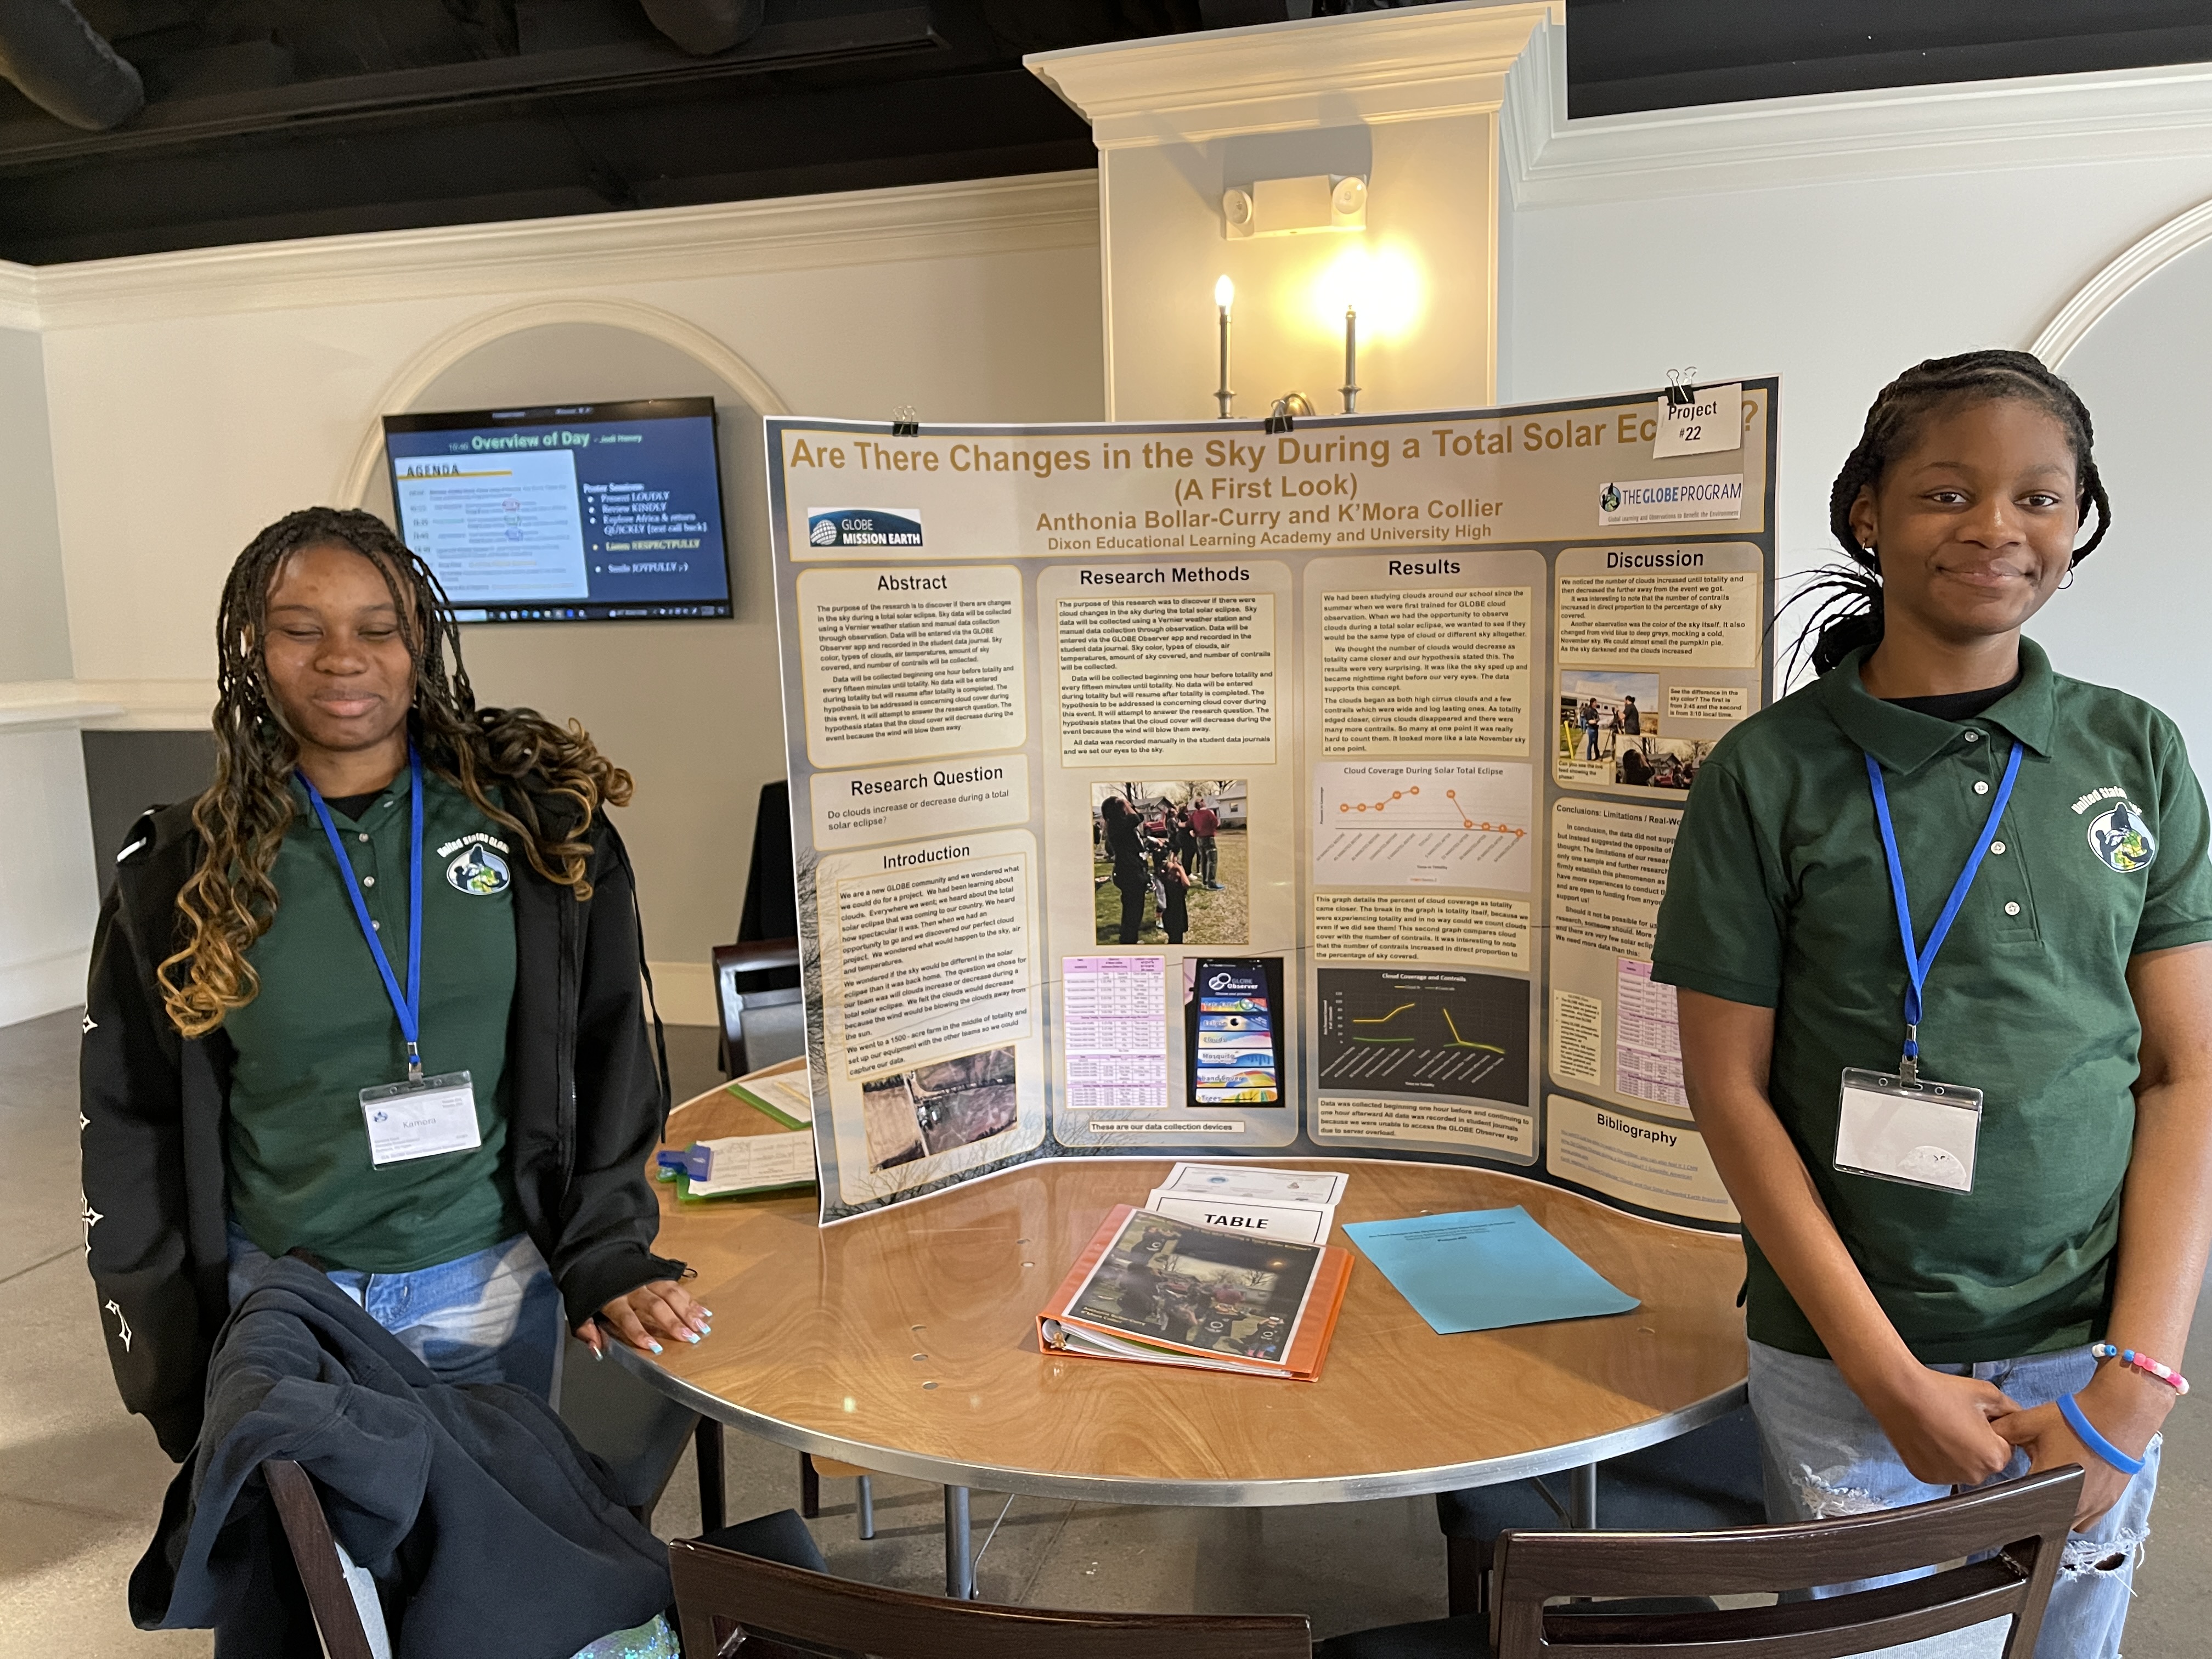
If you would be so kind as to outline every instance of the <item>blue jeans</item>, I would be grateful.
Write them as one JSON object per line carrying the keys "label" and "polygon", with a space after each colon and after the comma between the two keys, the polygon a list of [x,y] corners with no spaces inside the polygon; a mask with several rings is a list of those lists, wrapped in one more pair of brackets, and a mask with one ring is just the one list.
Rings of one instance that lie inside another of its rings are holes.
{"label": "blue jeans", "polygon": [[[1880,1426],[1831,1362],[1793,1354],[1755,1342],[1750,1344],[1750,1400],[1759,1432],[1769,1517],[1778,1522],[1805,1521],[1914,1504],[1950,1496],[1954,1489],[1921,1483],[1906,1469]],[[2036,1659],[2116,1659],[2136,1564],[2148,1534],[2148,1516],[2157,1480],[2161,1440],[2154,1436],[2145,1455],[2144,1468],[2129,1483],[2118,1502],[2087,1530],[2068,1539],[2036,1650]],[[1990,1382],[2024,1408],[2050,1403],[2087,1385],[2096,1366],[2087,1347],[2010,1360],[1929,1368]],[[1826,1587],[1815,1595],[1836,1595],[1894,1581],[1884,1578]],[[2024,1450],[1996,1480],[2016,1479],[2027,1471]]]}
{"label": "blue jeans", "polygon": [[[526,1233],[452,1261],[404,1273],[374,1273],[343,1268],[328,1271],[331,1282],[402,1342],[446,1384],[510,1382],[555,1403],[565,1330],[562,1298],[541,1255]],[[238,1305],[270,1261],[234,1220],[229,1224],[228,1289],[231,1307]]]}

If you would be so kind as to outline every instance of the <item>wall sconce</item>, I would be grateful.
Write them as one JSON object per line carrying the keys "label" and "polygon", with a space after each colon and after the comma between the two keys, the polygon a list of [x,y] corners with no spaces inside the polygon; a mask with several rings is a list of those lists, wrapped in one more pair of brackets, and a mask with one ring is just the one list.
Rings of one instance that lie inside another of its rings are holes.
{"label": "wall sconce", "polygon": [[1376,247],[1364,241],[1348,245],[1315,276],[1309,292],[1311,323],[1333,333],[1340,329],[1344,352],[1344,384],[1339,388],[1345,414],[1357,413],[1358,392],[1358,356],[1363,337],[1377,342],[1406,337],[1417,324],[1423,308],[1423,283],[1418,266],[1404,250],[1387,244]]}
{"label": "wall sconce", "polygon": [[1316,174],[1296,178],[1259,179],[1249,185],[1231,186],[1223,195],[1224,237],[1233,240],[1316,233],[1363,231],[1365,227],[1365,210],[1370,191],[1367,179],[1360,175]]}

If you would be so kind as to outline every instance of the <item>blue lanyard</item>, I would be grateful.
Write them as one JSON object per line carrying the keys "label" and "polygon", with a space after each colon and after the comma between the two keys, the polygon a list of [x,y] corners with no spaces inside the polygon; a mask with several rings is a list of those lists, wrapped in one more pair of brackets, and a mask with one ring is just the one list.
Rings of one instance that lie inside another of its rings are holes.
{"label": "blue lanyard", "polygon": [[1887,863],[1908,974],[1903,1006],[1906,1031],[1899,1073],[1902,1081],[1917,1084],[1919,1054],[1917,1036],[1927,975],[1959,913],[1996,830],[2014,789],[2024,749],[2015,739],[1985,823],[1932,929],[1924,949],[1915,951],[1910,905],[1881,765],[1870,752],[1864,755]]}
{"label": "blue lanyard", "polygon": [[337,861],[362,933],[372,953],[399,1024],[408,1052],[408,1081],[421,1082],[423,1075],[419,1054],[424,828],[423,773],[419,753],[410,743],[409,752],[411,788],[411,871],[410,903],[408,980],[404,994],[368,909],[359,882],[329,809],[312,780],[303,772],[299,775]]}

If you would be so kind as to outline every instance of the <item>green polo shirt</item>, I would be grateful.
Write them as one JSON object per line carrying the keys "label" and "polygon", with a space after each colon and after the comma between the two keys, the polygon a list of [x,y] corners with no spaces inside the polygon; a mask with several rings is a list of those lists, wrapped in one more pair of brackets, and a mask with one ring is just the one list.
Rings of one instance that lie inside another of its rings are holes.
{"label": "green polo shirt", "polygon": [[[1979,717],[1954,724],[1875,699],[1861,685],[1856,653],[1819,681],[1750,719],[1717,745],[1688,797],[1658,922],[1654,977],[1722,999],[1776,1009],[1770,1095],[1844,1241],[1899,1334],[1925,1363],[1987,1361],[2080,1345],[2103,1334],[2123,1181],[2131,1152],[2140,1024],[2124,975],[2134,954],[2212,939],[2212,835],[2203,797],[2173,723],[2139,699],[2054,674],[2043,651],[2023,639],[2020,684]],[[2014,742],[2026,749],[2013,798],[1928,983],[1919,1036],[1924,1076],[1985,1091],[1972,1193],[1933,1191],[1836,1170],[1840,1073],[1847,1066],[1895,1071],[1901,1048],[1905,963],[1863,755],[1881,761],[1918,941],[1923,943],[1983,825]],[[1753,1340],[1802,1355],[1822,1355],[1820,1340],[1749,1238],[1748,1332]]]}
{"label": "green polo shirt", "polygon": [[[274,921],[247,955],[260,980],[258,995],[224,1021],[235,1051],[227,1127],[229,1201],[252,1241],[273,1256],[301,1247],[333,1266],[382,1273],[408,1272],[474,1253],[522,1230],[505,1151],[507,1116],[504,1060],[517,963],[512,902],[512,836],[444,780],[426,772],[421,1056],[427,1073],[471,1073],[483,1143],[478,1148],[374,1167],[358,1096],[363,1088],[405,1079],[406,1050],[397,1017],[345,890],[345,879],[300,783],[292,784],[297,813],[280,847],[272,875],[280,898]],[[405,984],[410,904],[410,782],[405,771],[354,820],[332,809],[334,820],[397,979]]]}

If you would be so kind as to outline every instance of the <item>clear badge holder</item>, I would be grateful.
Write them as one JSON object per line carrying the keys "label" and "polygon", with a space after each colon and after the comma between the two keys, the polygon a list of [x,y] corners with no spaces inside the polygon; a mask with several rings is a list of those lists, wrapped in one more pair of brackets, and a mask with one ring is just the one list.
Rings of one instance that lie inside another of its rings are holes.
{"label": "clear badge holder", "polygon": [[1965,1194],[1972,1191],[1978,1130],[1984,1097],[1980,1089],[1860,1068],[1844,1069],[1834,1166],[1838,1171],[1932,1189]]}
{"label": "clear badge holder", "polygon": [[478,1147],[482,1141],[470,1072],[459,1071],[360,1090],[359,1098],[370,1144],[372,1163],[376,1167]]}

